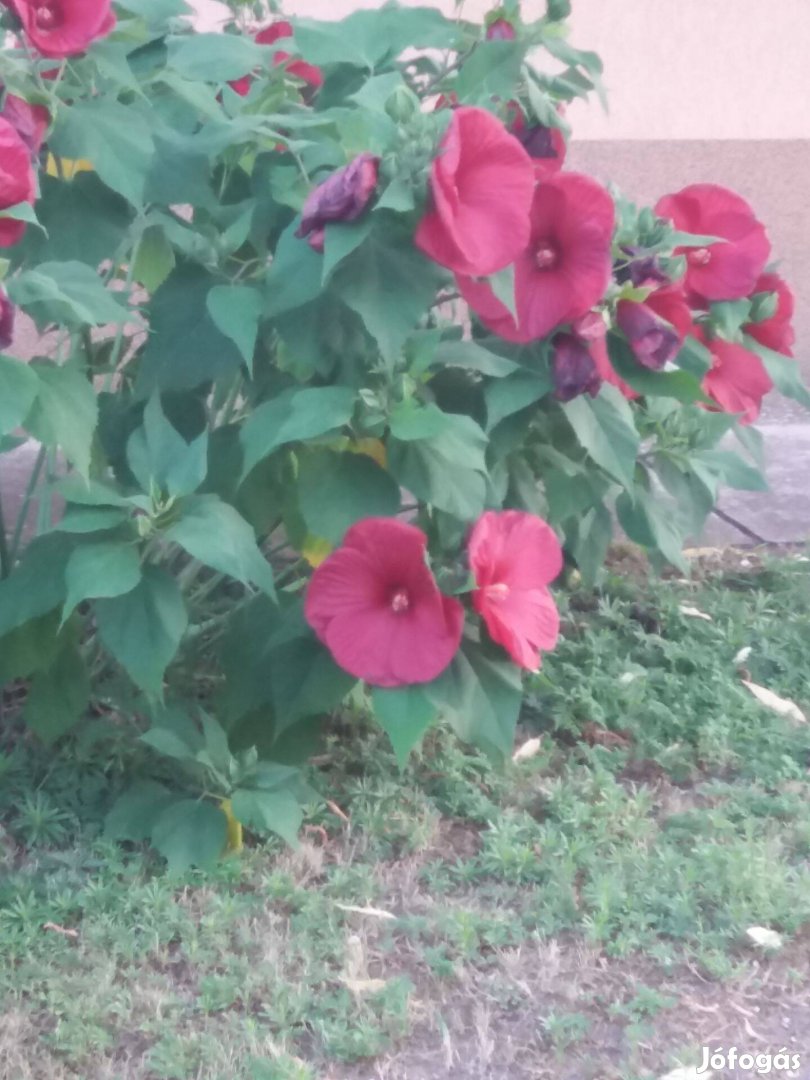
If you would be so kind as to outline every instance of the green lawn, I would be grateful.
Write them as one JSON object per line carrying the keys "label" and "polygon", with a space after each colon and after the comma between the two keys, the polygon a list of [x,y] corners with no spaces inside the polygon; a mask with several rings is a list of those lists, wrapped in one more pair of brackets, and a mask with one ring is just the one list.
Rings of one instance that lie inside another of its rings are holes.
{"label": "green lawn", "polygon": [[[536,756],[502,769],[463,749],[444,730],[433,734],[401,775],[383,736],[352,715],[334,721],[324,753],[312,767],[314,783],[332,804],[313,805],[299,850],[268,843],[222,861],[214,872],[170,879],[151,854],[99,842],[100,823],[129,766],[127,742],[109,720],[91,722],[54,756],[0,733],[0,937],[0,1080],[301,1080],[471,1078],[605,1080],[658,1076],[679,1065],[700,1064],[702,1042],[774,1053],[785,1047],[810,1057],[810,727],[761,705],[742,683],[744,677],[810,709],[810,561],[798,555],[769,560],[754,555],[696,573],[695,581],[648,582],[629,559],[632,573],[613,571],[598,592],[563,592],[564,641],[532,684],[519,741],[541,736]],[[745,933],[755,925],[778,931],[784,947],[766,954]]]}

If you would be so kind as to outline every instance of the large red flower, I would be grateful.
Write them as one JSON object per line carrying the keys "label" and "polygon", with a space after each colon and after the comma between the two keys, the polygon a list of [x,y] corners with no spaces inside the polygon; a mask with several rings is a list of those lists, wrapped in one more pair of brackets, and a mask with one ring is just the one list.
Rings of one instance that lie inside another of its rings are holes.
{"label": "large red flower", "polygon": [[305,618],[341,668],[375,686],[392,687],[432,681],[448,666],[459,648],[465,616],[460,602],[441,593],[426,562],[426,536],[417,527],[394,519],[367,518],[348,529],[342,545],[315,570],[306,593]]}
{"label": "large red flower", "polygon": [[111,10],[110,0],[13,0],[11,5],[18,14],[28,39],[40,54],[47,57],[62,58],[82,53],[96,40],[109,34],[115,26],[115,17]]}
{"label": "large red flower", "polygon": [[716,236],[725,241],[698,248],[681,248],[675,249],[687,259],[686,283],[689,290],[705,300],[716,301],[739,299],[749,295],[766,264],[770,251],[770,244],[763,225],[758,221],[750,205],[740,196],[727,188],[713,184],[695,184],[660,199],[656,206],[656,214],[671,221],[678,230],[697,235]]}
{"label": "large red flower", "polygon": [[[0,211],[25,202],[33,203],[36,191],[36,183],[28,148],[13,126],[5,119],[0,118]],[[21,238],[25,229],[25,223],[11,218],[0,218],[0,247],[12,246]]]}
{"label": "large red flower", "polygon": [[42,143],[50,121],[50,116],[48,111],[44,106],[31,104],[14,94],[8,93],[5,98],[0,117],[11,124],[28,148],[32,157],[36,157],[39,153]]}
{"label": "large red flower", "polygon": [[708,341],[700,331],[696,335],[710,349],[713,359],[712,366],[704,378],[703,391],[715,401],[721,411],[740,414],[740,422],[745,425],[754,423],[758,418],[763,398],[773,388],[773,384],[759,357],[741,345],[717,339]]}
{"label": "large red flower", "polygon": [[559,632],[559,614],[547,586],[560,574],[563,564],[562,551],[554,531],[542,519],[521,511],[509,510],[502,512],[487,511],[476,523],[470,536],[468,547],[470,565],[477,587],[472,596],[473,605],[485,621],[490,637],[505,649],[516,664],[534,671],[540,667],[540,652],[555,648]]}
{"label": "large red flower", "polygon": [[509,134],[497,118],[480,108],[460,107],[454,111],[431,171],[430,186],[432,205],[419,224],[415,238],[416,245],[434,261],[460,274],[484,276],[500,271],[513,262],[529,240],[529,216],[535,181],[531,159],[515,137]]}
{"label": "large red flower", "polygon": [[[324,78],[321,69],[302,60],[290,60],[290,53],[279,49],[273,55],[273,64],[278,65],[286,63],[286,69],[292,76],[301,80],[314,91],[323,86]],[[293,26],[285,20],[280,20],[257,32],[254,39],[258,45],[272,45],[278,40],[293,36]],[[246,75],[228,84],[241,96],[247,96],[252,82],[252,75]]]}
{"label": "large red flower", "polygon": [[611,241],[614,223],[614,203],[608,192],[597,182],[584,175],[562,172],[537,185],[531,212],[531,230],[529,241],[515,261],[515,293],[517,322],[504,304],[498,300],[489,284],[459,276],[458,283],[463,297],[487,327],[506,340],[524,343],[545,337],[559,325],[584,315],[603,297],[610,279],[611,265]]}
{"label": "large red flower", "polygon": [[692,332],[693,324],[692,313],[682,289],[679,284],[669,284],[657,288],[645,299],[644,304],[656,314],[674,327],[681,343]]}
{"label": "large red flower", "polygon": [[793,346],[795,342],[795,334],[792,324],[795,303],[793,294],[787,283],[777,273],[767,273],[760,276],[754,288],[754,293],[773,292],[777,294],[777,308],[772,316],[760,322],[747,324],[743,330],[764,346],[788,356],[793,356]]}

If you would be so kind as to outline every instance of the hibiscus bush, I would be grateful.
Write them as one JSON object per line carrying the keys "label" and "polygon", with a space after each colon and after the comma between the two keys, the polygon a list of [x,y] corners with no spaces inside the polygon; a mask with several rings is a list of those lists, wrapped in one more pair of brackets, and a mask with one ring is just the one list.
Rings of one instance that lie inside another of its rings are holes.
{"label": "hibiscus bush", "polygon": [[312,753],[325,715],[372,716],[386,729],[400,762],[439,718],[492,755],[511,751],[525,671],[535,671],[560,632],[552,587],[566,565],[596,581],[616,524],[656,560],[683,566],[683,540],[699,532],[721,485],[761,489],[760,445],[752,425],[770,389],[810,402],[791,357],[791,291],[771,270],[767,232],[742,197],[712,184],[696,184],[643,209],[565,165],[570,101],[601,91],[599,57],[569,42],[566,0],[550,0],[545,17],[525,23],[518,2],[503,3],[481,25],[395,2],[330,23],[243,6],[222,33],[195,33],[179,0],[5,0],[0,104],[0,339],[9,348],[20,311],[39,327],[42,354],[29,363],[0,356],[0,451],[10,454],[28,435],[41,443],[17,519],[0,524],[0,679],[26,688],[21,715],[34,734],[52,743],[78,728],[87,746],[100,746],[111,729],[142,741],[141,776],[110,812],[110,836],[151,840],[176,865],[203,864],[239,841],[241,826],[294,839],[308,792],[296,767]]}

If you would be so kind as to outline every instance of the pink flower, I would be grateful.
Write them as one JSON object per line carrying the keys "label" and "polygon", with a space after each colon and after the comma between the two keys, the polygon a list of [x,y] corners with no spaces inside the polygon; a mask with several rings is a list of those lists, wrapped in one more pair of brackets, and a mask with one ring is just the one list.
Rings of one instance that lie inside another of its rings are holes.
{"label": "pink flower", "polygon": [[740,414],[740,422],[745,425],[754,423],[758,418],[763,398],[773,388],[773,384],[759,357],[741,345],[717,339],[707,341],[703,332],[698,332],[695,336],[709,347],[714,361],[703,382],[703,391],[715,401],[721,411]]}
{"label": "pink flower", "polygon": [[554,396],[562,402],[567,402],[584,393],[594,398],[598,393],[603,381],[588,344],[574,334],[562,333],[554,336],[551,363],[551,371],[555,387]]}
{"label": "pink flower", "polygon": [[115,28],[115,17],[111,10],[110,0],[12,0],[11,5],[18,15],[28,38],[37,51],[45,57],[64,58],[82,53],[96,40],[109,34]]}
{"label": "pink flower", "polygon": [[496,334],[509,341],[525,343],[545,337],[558,326],[584,315],[603,297],[610,279],[611,265],[611,243],[614,221],[614,204],[608,192],[597,182],[583,175],[563,172],[537,185],[531,212],[531,231],[528,243],[515,261],[515,285],[517,322],[504,304],[497,299],[489,284],[459,275],[458,284],[463,297],[485,325]]}
{"label": "pink flower", "polygon": [[470,565],[477,587],[472,596],[473,605],[485,622],[491,638],[505,649],[515,663],[532,671],[540,667],[540,652],[555,648],[559,631],[559,614],[547,586],[560,574],[563,564],[562,551],[554,531],[542,519],[521,511],[509,510],[502,512],[487,511],[476,523],[470,536],[468,547]]}
{"label": "pink flower", "polygon": [[[291,53],[278,49],[273,55],[273,63],[278,66],[284,64],[288,73],[304,82],[311,90],[317,90],[323,85],[324,79],[321,69],[302,60],[294,60],[289,63]],[[258,32],[254,39],[258,45],[272,45],[278,40],[293,36],[293,26],[285,20],[279,20]],[[241,96],[247,96],[252,82],[252,76],[248,74],[229,83],[232,89]]]}
{"label": "pink flower", "polygon": [[647,303],[622,300],[616,306],[616,315],[617,325],[626,338],[637,362],[650,370],[660,370],[678,354],[681,345],[680,336],[673,326],[661,318]]}
{"label": "pink flower", "polygon": [[489,24],[486,31],[486,40],[514,40],[516,37],[516,32],[512,23],[503,17],[499,17]]}
{"label": "pink flower", "polygon": [[37,157],[50,121],[49,111],[42,105],[32,105],[23,99],[8,92],[6,96],[0,116],[11,124],[28,148],[32,158]]}
{"label": "pink flower", "polygon": [[753,293],[772,292],[777,293],[777,310],[772,316],[757,323],[749,323],[744,328],[745,332],[766,347],[788,356],[793,356],[793,346],[795,342],[795,334],[792,324],[795,303],[793,294],[787,283],[777,273],[767,273],[760,276],[754,288]]}
{"label": "pink flower", "polygon": [[656,214],[672,221],[676,229],[697,235],[717,236],[725,241],[698,248],[676,248],[687,260],[686,284],[689,290],[707,301],[737,300],[749,295],[763,270],[770,252],[770,245],[764,227],[757,219],[748,203],[733,191],[715,184],[695,184],[660,199],[656,207]]}
{"label": "pink flower", "polygon": [[5,349],[9,347],[13,340],[13,336],[15,316],[15,309],[8,297],[4,289],[0,286],[0,349]]}
{"label": "pink flower", "polygon": [[535,182],[531,160],[516,138],[509,134],[499,120],[483,109],[463,106],[455,110],[431,171],[430,186],[432,205],[418,226],[414,242],[429,258],[457,273],[483,277],[503,269],[511,263],[525,246],[529,236],[529,215]]}
{"label": "pink flower", "polygon": [[[34,203],[36,191],[36,182],[28,148],[12,125],[5,119],[0,118],[0,209],[5,210],[24,202]],[[25,229],[25,223],[11,218],[0,218],[0,247],[13,246],[22,236]]]}
{"label": "pink flower", "polygon": [[355,220],[361,216],[374,196],[377,187],[380,159],[369,153],[362,153],[347,165],[337,170],[326,180],[310,192],[304,204],[301,223],[295,235],[301,238],[307,237],[311,247],[321,253],[324,249],[324,230],[327,223]]}
{"label": "pink flower", "polygon": [[442,595],[426,562],[426,537],[419,528],[391,518],[367,518],[348,529],[343,544],[314,571],[306,595],[304,609],[306,619],[339,666],[356,677],[376,686],[392,687],[432,681],[449,665],[460,645],[465,611],[456,599]]}

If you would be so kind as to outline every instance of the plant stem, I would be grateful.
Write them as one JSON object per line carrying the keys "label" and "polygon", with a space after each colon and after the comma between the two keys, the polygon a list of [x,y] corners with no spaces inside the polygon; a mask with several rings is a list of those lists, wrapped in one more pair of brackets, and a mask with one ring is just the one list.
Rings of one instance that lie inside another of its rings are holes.
{"label": "plant stem", "polygon": [[28,516],[31,502],[46,458],[47,448],[41,444],[31,472],[20,510],[17,517],[10,547],[10,558],[13,562],[18,554],[23,532]]}
{"label": "plant stem", "polygon": [[2,505],[2,500],[0,497],[0,579],[4,579],[8,577],[11,571],[11,562],[7,539],[5,522]]}

